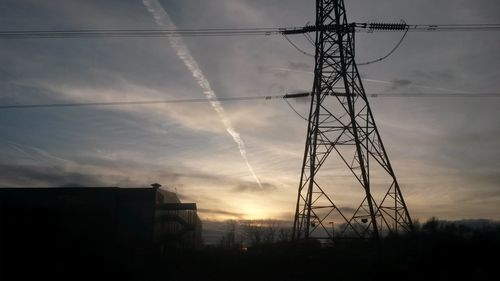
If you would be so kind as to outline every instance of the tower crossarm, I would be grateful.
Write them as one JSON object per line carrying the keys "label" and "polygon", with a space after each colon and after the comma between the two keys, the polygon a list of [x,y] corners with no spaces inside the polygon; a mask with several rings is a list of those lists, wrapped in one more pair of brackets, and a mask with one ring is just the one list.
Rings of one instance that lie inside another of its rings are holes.
{"label": "tower crossarm", "polygon": [[307,25],[301,28],[281,29],[280,32],[281,34],[286,35],[298,34],[319,32],[324,31],[330,32],[334,31],[347,32],[357,30],[373,30],[388,31],[405,30],[411,27],[405,23],[357,23],[353,22],[355,23],[341,24],[313,25]]}

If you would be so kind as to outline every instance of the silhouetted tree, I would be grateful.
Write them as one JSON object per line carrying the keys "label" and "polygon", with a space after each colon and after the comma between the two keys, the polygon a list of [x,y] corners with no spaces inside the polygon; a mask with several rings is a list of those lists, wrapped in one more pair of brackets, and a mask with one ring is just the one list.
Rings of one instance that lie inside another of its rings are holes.
{"label": "silhouetted tree", "polygon": [[281,227],[280,227],[278,231],[277,243],[278,242],[287,242],[291,240],[292,232],[292,228],[288,227],[289,228]]}
{"label": "silhouetted tree", "polygon": [[236,242],[237,240],[237,230],[238,222],[235,220],[228,220],[226,223],[226,231],[220,242],[221,247],[230,249],[239,247],[240,245]]}
{"label": "silhouetted tree", "polygon": [[432,217],[426,222],[422,225],[422,231],[432,233],[436,233],[438,230],[440,225],[440,221],[435,217]]}
{"label": "silhouetted tree", "polygon": [[256,221],[247,221],[243,224],[242,228],[245,239],[250,246],[255,246],[261,244],[263,240],[264,233],[263,229],[260,224]]}

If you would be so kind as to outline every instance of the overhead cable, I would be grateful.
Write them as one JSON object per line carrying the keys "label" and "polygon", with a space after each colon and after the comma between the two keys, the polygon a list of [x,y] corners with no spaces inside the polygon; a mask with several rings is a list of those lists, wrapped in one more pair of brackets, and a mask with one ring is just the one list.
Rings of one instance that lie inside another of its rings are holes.
{"label": "overhead cable", "polygon": [[384,60],[393,54],[399,47],[402,43],[406,36],[409,30],[407,27],[401,38],[392,50],[384,56],[377,59],[365,62],[359,63],[356,64],[359,66],[361,66],[373,64]]}
{"label": "overhead cable", "polygon": [[261,100],[268,100],[280,98],[283,98],[283,95],[276,95],[272,96],[265,96],[243,97],[234,97],[211,99],[203,98],[187,99],[165,100],[134,101],[101,102],[92,102],[70,103],[57,103],[35,104],[7,105],[0,105],[0,109],[11,109],[34,108],[45,108],[68,107],[77,107],[100,106],[109,106],[132,105],[142,105],[165,104],[195,103],[201,103],[213,101],[238,101]]}
{"label": "overhead cable", "polygon": [[314,57],[316,56],[312,54],[305,51],[300,48],[287,37],[287,35],[283,34],[283,36],[289,43],[291,45],[298,51],[303,54],[310,57]]}
{"label": "overhead cable", "polygon": [[334,25],[318,26],[311,26],[276,28],[277,27],[265,28],[206,28],[184,29],[96,29],[60,30],[0,30],[0,39],[13,39],[64,38],[98,38],[121,37],[176,37],[221,36],[238,36],[261,35],[278,35],[282,34],[287,35],[309,33],[324,30],[335,30],[341,28],[346,28],[353,29],[359,32],[397,32],[406,28],[410,32],[435,32],[458,31],[468,32],[469,31],[500,31],[500,23],[494,24],[443,24],[439,25],[429,24],[421,24],[413,25],[403,24],[369,23],[352,23],[346,25],[338,26]]}
{"label": "overhead cable", "polygon": [[273,35],[280,34],[280,28],[245,28],[223,29],[208,29],[203,29],[92,29],[70,30],[0,30],[0,39],[22,39],[45,38],[97,38],[120,37],[184,37],[207,36],[231,36],[254,35]]}
{"label": "overhead cable", "polygon": [[[78,107],[103,106],[115,106],[138,105],[171,104],[196,103],[201,103],[213,101],[227,102],[236,101],[269,100],[283,99],[284,100],[308,97],[312,94],[307,92],[303,92],[301,93],[279,95],[257,96],[235,97],[231,97],[212,99],[201,98],[191,99],[154,100],[127,101],[105,102],[94,102],[54,103],[32,104],[22,104],[0,105],[0,110],[16,109],[45,108]],[[376,98],[466,98],[470,99],[479,98],[500,98],[500,93],[373,93],[371,94],[367,94],[367,97]],[[345,94],[338,93],[337,96],[345,96]]]}

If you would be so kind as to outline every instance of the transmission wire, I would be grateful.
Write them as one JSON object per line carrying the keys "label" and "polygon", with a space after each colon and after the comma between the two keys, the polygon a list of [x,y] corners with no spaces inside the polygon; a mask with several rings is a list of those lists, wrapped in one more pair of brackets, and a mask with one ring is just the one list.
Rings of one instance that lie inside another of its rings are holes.
{"label": "transmission wire", "polygon": [[[220,101],[222,102],[235,101],[268,100],[284,99],[291,108],[303,119],[308,120],[306,118],[296,111],[294,107],[287,100],[294,97],[286,94],[284,95],[252,96],[240,97],[231,97],[212,99],[201,98],[189,99],[163,100],[135,101],[100,102],[63,103],[30,104],[6,105],[0,105],[0,110],[17,109],[42,108],[80,107],[97,106],[144,105],[161,104],[203,103],[202,102]],[[500,98],[500,93],[367,93],[366,96],[373,98]]]}
{"label": "transmission wire", "polygon": [[289,99],[284,98],[285,101],[292,110],[301,118],[306,121],[307,121],[309,120],[302,115],[292,106],[288,100]]}
{"label": "transmission wire", "polygon": [[409,30],[407,27],[404,33],[399,41],[395,46],[389,53],[382,57],[377,59],[361,63],[356,64],[359,66],[361,66],[368,65],[379,62],[384,60],[393,54],[399,47],[402,43],[406,36]]}
{"label": "transmission wire", "polygon": [[283,37],[298,51],[303,54],[307,56],[314,57],[315,57],[314,55],[307,52],[301,49],[288,38],[287,35],[283,34]]}
{"label": "transmission wire", "polygon": [[315,44],[313,40],[308,33],[303,33],[304,36],[307,40],[312,46],[315,46]]}
{"label": "transmission wire", "polygon": [[[94,29],[64,30],[0,30],[0,39],[13,39],[74,38],[96,38],[119,37],[176,37],[181,36],[186,37],[209,36],[232,36],[255,35],[277,35],[289,31],[300,31],[307,27],[263,28],[219,28],[175,29],[166,30],[154,29],[102,29],[98,30]],[[414,25],[406,25],[409,32],[421,32],[472,31],[500,31],[500,23],[495,24],[456,24],[424,25],[420,24]],[[400,30],[379,30],[370,29],[368,23],[357,25],[356,30],[359,32],[396,32]],[[304,33],[315,32],[315,29],[309,29]]]}
{"label": "transmission wire", "polygon": [[273,99],[282,98],[284,95],[273,95],[271,96],[265,96],[243,97],[232,97],[212,99],[202,98],[189,99],[167,100],[136,101],[101,102],[63,103],[39,104],[11,105],[0,105],[0,109],[12,109],[35,108],[45,108],[68,107],[75,107],[98,106],[105,106],[128,105],[139,105],[162,104],[168,104],[191,103],[196,103],[216,101],[238,101],[261,100],[269,100]]}

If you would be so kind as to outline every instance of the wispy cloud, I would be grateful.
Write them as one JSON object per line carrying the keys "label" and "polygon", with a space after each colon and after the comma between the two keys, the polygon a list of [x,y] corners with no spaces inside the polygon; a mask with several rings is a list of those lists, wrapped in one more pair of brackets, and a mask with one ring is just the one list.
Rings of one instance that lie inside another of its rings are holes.
{"label": "wispy cloud", "polygon": [[[247,157],[246,145],[240,135],[233,126],[220,102],[218,101],[216,95],[195,59],[191,54],[187,46],[180,37],[169,37],[170,43],[176,52],[178,57],[180,58],[191,73],[193,77],[202,89],[205,96],[219,116],[227,131],[238,146],[240,153],[257,184],[262,188],[262,185]],[[161,28],[168,29],[175,29],[176,27],[170,17],[157,0],[143,0],[143,3],[152,14],[156,22]]]}
{"label": "wispy cloud", "polygon": [[267,192],[276,190],[277,187],[274,185],[270,183],[263,183],[259,186],[255,186],[257,185],[249,182],[246,183],[240,183],[234,190],[234,191],[239,192],[245,192],[250,191],[250,192],[254,191],[258,191],[262,192],[265,191]]}
{"label": "wispy cloud", "polygon": [[239,219],[244,217],[246,215],[241,213],[228,211],[227,210],[213,209],[207,209],[201,208],[197,210],[199,212],[206,215],[225,216],[234,217]]}
{"label": "wispy cloud", "polygon": [[449,92],[454,93],[470,93],[472,92],[460,91],[462,90],[451,89],[440,87],[436,87],[419,84],[414,84],[412,81],[408,80],[396,79],[392,81],[389,81],[373,79],[363,78],[363,81],[368,82],[378,83],[391,85],[391,90],[397,89],[401,87],[410,86],[427,89],[434,90]]}
{"label": "wispy cloud", "polygon": [[61,166],[49,165],[20,165],[0,164],[0,168],[7,176],[3,177],[0,186],[11,187],[58,187],[94,186],[104,186],[104,178],[100,175],[96,175],[85,172],[67,171]]}

